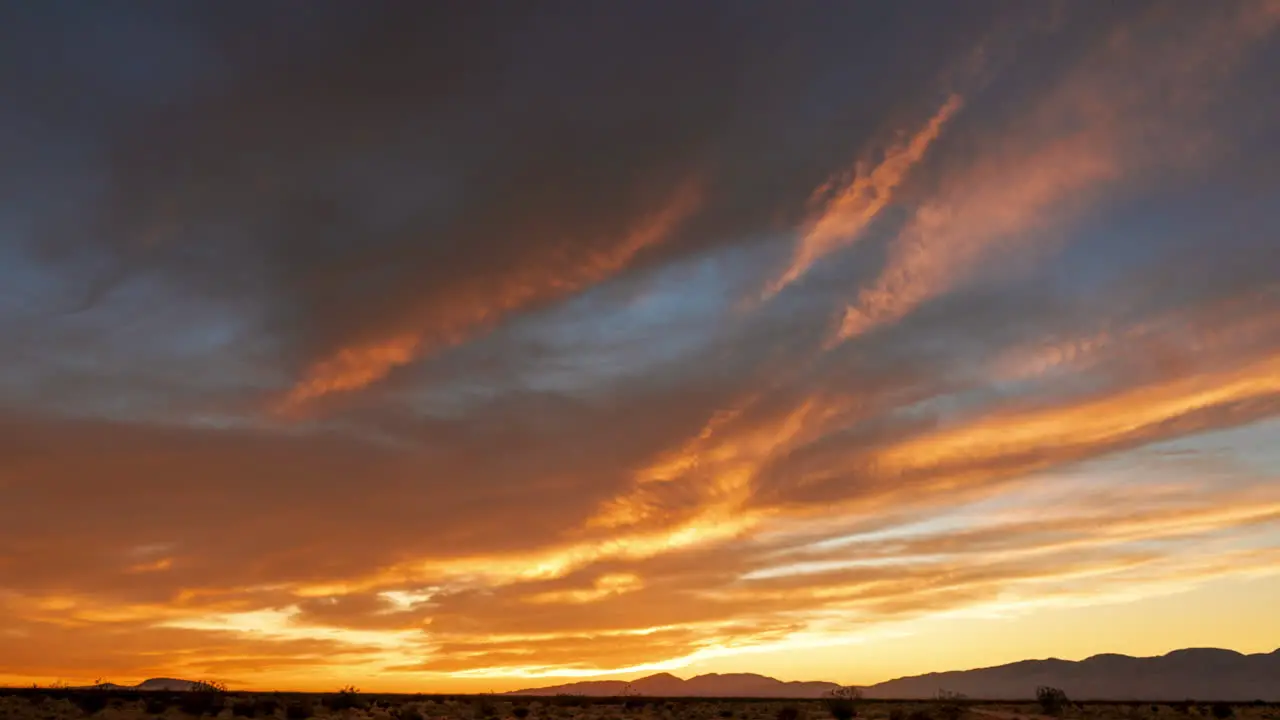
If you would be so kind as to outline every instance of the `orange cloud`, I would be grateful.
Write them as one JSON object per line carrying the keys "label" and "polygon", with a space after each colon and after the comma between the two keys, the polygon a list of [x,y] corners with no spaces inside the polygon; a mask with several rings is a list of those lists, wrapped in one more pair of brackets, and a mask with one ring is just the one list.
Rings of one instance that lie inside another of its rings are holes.
{"label": "orange cloud", "polygon": [[853,338],[881,325],[897,321],[929,299],[945,293],[978,268],[988,252],[1002,242],[1018,239],[1029,230],[1042,229],[1060,203],[1121,174],[1112,153],[1097,138],[1084,135],[1055,142],[1015,158],[986,161],[958,180],[947,196],[924,204],[892,244],[886,268],[870,287],[859,292],[857,304],[846,309],[837,339]]}
{"label": "orange cloud", "polygon": [[[770,298],[801,277],[817,262],[831,253],[856,241],[863,230],[892,201],[894,192],[912,170],[922,159],[948,122],[964,106],[960,95],[951,95],[923,127],[903,143],[889,147],[881,160],[868,170],[862,162],[856,167],[853,178],[826,201],[820,214],[811,220],[800,239],[790,266],[765,289],[763,299]],[[823,187],[815,195],[827,195],[828,187]]]}
{"label": "orange cloud", "polygon": [[[880,472],[893,474],[987,466],[1005,460],[1018,463],[1023,469],[1054,459],[1085,453],[1091,454],[1158,435],[1172,434],[1180,428],[1201,426],[1196,417],[1215,410],[1230,411],[1251,402],[1280,400],[1280,356],[1271,356],[1228,371],[1189,376],[1127,390],[1109,396],[1062,407],[994,414],[973,422],[902,442],[877,453],[875,462]],[[1246,412],[1241,419],[1250,419],[1257,416]]]}
{"label": "orange cloud", "polygon": [[1274,302],[1280,295],[1273,288],[1213,303],[1206,307],[1186,309],[1129,325],[1064,339],[1056,338],[1011,348],[1002,352],[993,363],[993,376],[999,380],[1020,380],[1038,377],[1055,372],[1084,370],[1107,360],[1137,355],[1149,356],[1163,348],[1174,348],[1186,357],[1196,356],[1200,364],[1229,355],[1233,360],[1249,354],[1254,346],[1267,344],[1269,340],[1280,335],[1280,315]]}
{"label": "orange cloud", "polygon": [[[1115,34],[1093,55],[1087,58],[989,152],[971,166],[944,178],[939,195],[921,205],[890,247],[886,266],[844,311],[832,345],[901,319],[918,307],[968,281],[997,250],[1046,245],[1057,224],[1073,216],[1107,186],[1139,170],[1194,161],[1201,131],[1187,127],[1185,118],[1208,103],[1207,92],[1224,68],[1239,58],[1242,48],[1264,36],[1275,23],[1274,17],[1253,4],[1242,4],[1230,18],[1206,21],[1191,42],[1173,42],[1156,28],[1159,13]],[[1177,86],[1178,93],[1156,92],[1167,86]]]}
{"label": "orange cloud", "polygon": [[461,342],[494,325],[507,315],[538,302],[569,295],[608,278],[628,266],[639,253],[664,241],[699,208],[703,199],[698,180],[688,180],[673,190],[662,207],[633,226],[631,230],[606,250],[593,252],[582,258],[564,258],[552,252],[543,264],[519,269],[499,287],[477,287],[452,299],[432,313],[427,324],[377,341],[345,347],[312,365],[305,375],[277,405],[276,410],[286,415],[296,412],[310,402],[332,394],[359,390],[384,378],[395,368],[409,364],[426,354]]}

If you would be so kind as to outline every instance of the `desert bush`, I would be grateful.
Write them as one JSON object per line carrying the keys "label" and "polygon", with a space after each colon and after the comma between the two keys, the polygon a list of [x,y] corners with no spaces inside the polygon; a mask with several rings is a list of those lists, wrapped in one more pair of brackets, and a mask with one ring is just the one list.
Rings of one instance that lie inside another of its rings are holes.
{"label": "desert bush", "polygon": [[967,711],[964,694],[945,690],[940,690],[936,697],[936,706],[938,714],[943,720],[959,720]]}
{"label": "desert bush", "polygon": [[314,716],[314,708],[310,702],[305,700],[300,700],[288,704],[285,708],[285,714],[286,720],[308,720]]}
{"label": "desert bush", "polygon": [[231,705],[231,712],[233,717],[250,718],[254,717],[257,713],[257,707],[255,702],[251,699],[238,700]]}
{"label": "desert bush", "polygon": [[1210,710],[1211,715],[1218,720],[1225,720],[1234,716],[1234,709],[1229,703],[1221,702],[1212,703]]}
{"label": "desert bush", "polygon": [[364,704],[359,697],[360,690],[352,685],[341,687],[335,694],[324,697],[323,703],[331,710],[337,710],[364,709]]}
{"label": "desert bush", "polygon": [[417,707],[410,705],[403,705],[392,714],[398,720],[425,720],[423,713]]}
{"label": "desert bush", "polygon": [[933,714],[926,708],[918,708],[911,711],[907,716],[907,720],[933,720]]}
{"label": "desert bush", "polygon": [[889,709],[888,720],[906,720],[906,712],[900,707],[895,706]]}
{"label": "desert bush", "polygon": [[275,697],[255,697],[256,714],[270,717],[275,715],[280,705],[279,699]]}
{"label": "desert bush", "polygon": [[518,705],[512,708],[512,715],[519,720],[523,720],[529,716],[530,712],[530,708],[523,705]]}
{"label": "desert bush", "polygon": [[775,716],[776,720],[800,720],[800,709],[793,705],[786,705],[779,708]]}
{"label": "desert bush", "polygon": [[858,715],[858,705],[862,698],[861,689],[854,687],[841,687],[828,692],[822,699],[825,707],[834,720],[851,720]]}
{"label": "desert bush", "polygon": [[719,717],[724,718],[732,718],[734,715],[734,711],[731,709],[721,709],[718,713]]}
{"label": "desert bush", "polygon": [[174,701],[172,697],[167,695],[153,695],[145,698],[144,705],[145,712],[150,715],[156,715],[163,714]]}
{"label": "desert bush", "polygon": [[486,718],[495,717],[497,713],[493,703],[483,698],[476,701],[473,707],[474,718]]}
{"label": "desert bush", "polygon": [[104,692],[93,690],[73,694],[70,699],[81,711],[84,715],[94,715],[100,712],[106,708],[109,698]]}
{"label": "desert bush", "polygon": [[1067,694],[1062,690],[1058,688],[1047,686],[1042,686],[1037,688],[1036,697],[1043,713],[1047,715],[1057,716],[1061,715],[1068,702]]}
{"label": "desert bush", "polygon": [[225,707],[226,684],[216,681],[196,681],[191,684],[189,691],[182,693],[178,704],[183,713],[197,717],[201,717],[205,715],[216,715]]}

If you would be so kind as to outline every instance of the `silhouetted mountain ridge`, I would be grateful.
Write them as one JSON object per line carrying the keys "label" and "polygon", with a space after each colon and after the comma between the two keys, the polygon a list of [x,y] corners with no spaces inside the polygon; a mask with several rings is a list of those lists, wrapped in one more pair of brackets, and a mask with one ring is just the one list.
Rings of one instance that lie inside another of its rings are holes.
{"label": "silhouetted mountain ridge", "polygon": [[136,685],[124,685],[108,682],[78,689],[94,689],[124,691],[189,691],[198,683],[194,681],[163,677],[147,679]]}
{"label": "silhouetted mountain ridge", "polygon": [[[1137,657],[1105,652],[1077,662],[1055,658],[1022,661],[986,668],[932,673],[896,679],[863,688],[867,698],[929,698],[944,690],[961,693],[975,699],[1033,699],[1037,687],[1044,685],[1062,688],[1072,699],[1181,701],[1186,699],[1238,701],[1266,700],[1280,702],[1280,650],[1248,655],[1231,650],[1212,648],[1188,648],[1153,657]],[[630,681],[590,681],[516,691],[509,694],[532,695],[571,694],[593,696],[641,695],[645,696],[817,698],[840,685],[830,682],[787,682],[751,673],[698,675],[685,681],[667,672]]]}

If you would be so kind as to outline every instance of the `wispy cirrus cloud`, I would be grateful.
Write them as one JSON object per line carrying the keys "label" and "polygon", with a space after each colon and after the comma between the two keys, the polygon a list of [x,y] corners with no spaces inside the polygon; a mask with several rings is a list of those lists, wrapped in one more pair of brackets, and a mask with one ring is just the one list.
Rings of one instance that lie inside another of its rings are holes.
{"label": "wispy cirrus cloud", "polygon": [[355,391],[381,379],[397,367],[411,363],[429,352],[457,344],[501,321],[502,317],[537,304],[565,297],[604,280],[624,269],[639,253],[662,242],[699,207],[700,190],[696,181],[688,180],[681,183],[657,211],[641,219],[616,242],[579,257],[571,251],[551,245],[545,258],[534,260],[498,281],[498,285],[462,288],[435,307],[425,309],[419,319],[426,325],[370,344],[345,347],[315,363],[281,401],[277,409],[285,414],[297,411],[307,403],[330,394]]}
{"label": "wispy cirrus cloud", "polygon": [[[1044,244],[1062,224],[1131,174],[1183,164],[1204,136],[1184,125],[1188,116],[1203,110],[1207,90],[1247,46],[1265,37],[1276,21],[1267,5],[1245,3],[1189,32],[1192,38],[1160,34],[1158,28],[1165,18],[1157,11],[1115,31],[992,144],[992,148],[975,162],[942,179],[938,195],[922,203],[890,245],[884,269],[844,312],[835,342],[859,336],[881,325],[896,322],[924,303],[953,289],[996,259],[993,253],[1029,244]],[[1177,93],[1161,93],[1160,88],[1171,85],[1180,88]]]}
{"label": "wispy cirrus cloud", "polygon": [[784,272],[765,289],[764,298],[768,299],[799,279],[816,263],[829,254],[856,241],[865,228],[892,202],[894,191],[904,182],[912,168],[920,162],[950,120],[964,106],[961,96],[952,94],[923,126],[900,143],[887,147],[879,160],[861,162],[854,168],[852,180],[838,182],[833,180],[815,192],[814,202],[821,208],[809,222],[798,241],[796,251],[791,263]]}

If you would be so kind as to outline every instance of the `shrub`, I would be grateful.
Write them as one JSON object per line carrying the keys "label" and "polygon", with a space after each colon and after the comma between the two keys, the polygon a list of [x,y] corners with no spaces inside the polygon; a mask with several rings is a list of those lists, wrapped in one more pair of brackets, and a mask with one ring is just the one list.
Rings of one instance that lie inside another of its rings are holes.
{"label": "shrub", "polygon": [[274,716],[277,710],[280,706],[280,701],[274,697],[259,697],[255,699],[256,711],[257,714],[267,716]]}
{"label": "shrub", "polygon": [[226,684],[216,681],[196,681],[191,684],[190,689],[182,694],[178,705],[184,713],[197,717],[209,714],[215,715],[222,710],[225,704]]}
{"label": "shrub", "polygon": [[776,714],[776,720],[800,720],[800,712],[799,708],[793,705],[786,705],[780,708],[779,708]]}
{"label": "shrub", "polygon": [[109,698],[105,693],[95,690],[90,691],[78,692],[71,696],[71,701],[86,715],[93,715],[98,713],[105,709]]}
{"label": "shrub", "polygon": [[862,698],[861,690],[855,687],[841,687],[828,692],[823,698],[824,705],[834,720],[851,720],[858,715],[858,704]]}
{"label": "shrub", "polygon": [[359,697],[359,689],[352,685],[349,685],[342,688],[334,695],[327,697],[325,701],[327,706],[332,710],[363,709],[363,704]]}
{"label": "shrub", "polygon": [[940,717],[944,720],[959,720],[966,713],[967,709],[965,702],[965,696],[960,693],[944,690],[940,690],[937,695],[937,709]]}
{"label": "shrub", "polygon": [[1047,686],[1042,686],[1037,689],[1037,701],[1041,707],[1043,714],[1054,716],[1060,716],[1068,702],[1067,694],[1062,690],[1058,688]]}
{"label": "shrub", "polygon": [[889,709],[888,720],[906,720],[906,712],[900,707],[893,707]]}
{"label": "shrub", "polygon": [[933,716],[929,710],[925,708],[914,709],[907,717],[907,720],[933,720]]}
{"label": "shrub", "polygon": [[153,695],[146,698],[144,704],[145,713],[152,715],[156,715],[163,714],[173,702],[172,697],[165,695]]}
{"label": "shrub", "polygon": [[513,708],[512,713],[518,720],[523,720],[529,716],[530,712],[529,706],[519,705]]}
{"label": "shrub", "polygon": [[1212,704],[1210,711],[1213,717],[1219,720],[1225,720],[1234,716],[1234,709],[1230,704],[1223,702],[1217,702]]}
{"label": "shrub", "polygon": [[406,705],[400,707],[393,715],[399,720],[425,720],[424,715],[416,706]]}
{"label": "shrub", "polygon": [[724,718],[731,718],[735,715],[732,709],[721,709],[718,713],[719,717]]}
{"label": "shrub", "polygon": [[294,702],[287,705],[285,709],[285,714],[286,720],[308,720],[314,716],[314,708],[310,702],[304,700]]}
{"label": "shrub", "polygon": [[234,717],[250,718],[255,717],[257,711],[257,707],[254,701],[250,699],[236,701],[232,704],[231,711]]}

